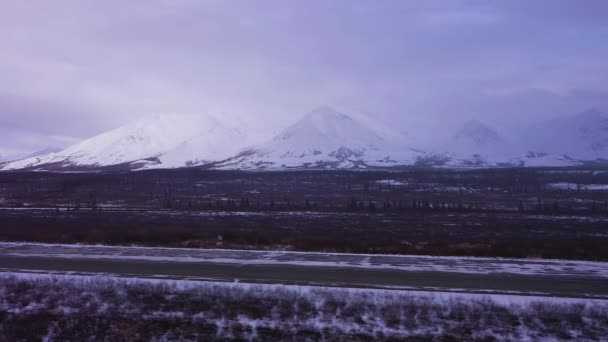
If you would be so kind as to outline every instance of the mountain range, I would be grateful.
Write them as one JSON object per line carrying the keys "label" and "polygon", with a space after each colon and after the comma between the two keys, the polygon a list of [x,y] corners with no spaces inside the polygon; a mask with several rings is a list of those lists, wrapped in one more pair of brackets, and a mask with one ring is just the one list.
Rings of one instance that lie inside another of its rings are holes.
{"label": "mountain range", "polygon": [[28,169],[33,170],[60,170],[114,168],[118,167],[131,170],[143,169],[193,167],[254,170],[261,169],[278,169],[329,168],[352,169],[378,168],[413,165],[445,167],[569,166],[591,161],[608,161],[608,115],[597,110],[589,110],[574,116],[560,118],[523,128],[519,137],[511,141],[489,126],[476,120],[469,121],[452,135],[433,146],[413,146],[399,130],[399,134],[385,128],[379,129],[326,106],[312,111],[264,143],[249,146],[247,134],[209,115],[161,115],[149,117],[90,138],[60,151],[49,151],[0,165],[0,170]]}
{"label": "mountain range", "polygon": [[278,168],[357,168],[385,166],[392,166],[398,164],[412,164],[420,153],[404,145],[398,139],[390,138],[378,131],[366,126],[347,115],[340,113],[329,107],[321,107],[309,113],[292,125],[285,129],[269,141],[258,146],[252,147],[221,163],[222,168],[253,169]]}
{"label": "mountain range", "polygon": [[38,156],[47,154],[59,151],[80,141],[74,137],[49,134],[43,134],[34,132],[28,129],[9,127],[0,125],[0,163]]}

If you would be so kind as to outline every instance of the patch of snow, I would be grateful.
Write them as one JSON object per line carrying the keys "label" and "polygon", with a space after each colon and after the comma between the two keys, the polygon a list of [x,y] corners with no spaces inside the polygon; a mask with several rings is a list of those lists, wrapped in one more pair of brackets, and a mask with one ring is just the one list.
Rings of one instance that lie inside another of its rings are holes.
{"label": "patch of snow", "polygon": [[385,179],[381,180],[374,181],[375,183],[383,185],[398,186],[403,186],[408,184],[408,182],[403,180]]}
{"label": "patch of snow", "polygon": [[594,191],[608,191],[608,184],[580,184],[565,182],[560,182],[556,183],[551,183],[546,185],[546,188],[550,189],[563,190],[571,190]]}
{"label": "patch of snow", "polygon": [[397,295],[401,293],[409,295],[429,297],[438,302],[450,302],[456,299],[474,299],[487,298],[504,305],[525,305],[536,302],[559,304],[577,303],[596,304],[608,304],[608,299],[600,298],[577,298],[548,296],[541,293],[534,295],[494,293],[481,290],[477,292],[468,292],[468,290],[456,288],[451,289],[425,290],[408,287],[367,288],[354,287],[307,285],[273,284],[250,283],[239,281],[222,281],[205,278],[181,279],[173,279],[160,275],[153,275],[149,277],[134,277],[100,273],[74,272],[52,272],[41,270],[23,270],[17,271],[0,272],[0,277],[13,277],[26,280],[62,280],[78,282],[85,281],[113,281],[128,284],[150,284],[163,285],[182,290],[196,289],[202,286],[212,286],[230,288],[235,288],[273,293],[283,290],[296,291],[301,294],[311,294],[318,291],[331,291],[349,293],[353,295],[365,294],[388,295]]}

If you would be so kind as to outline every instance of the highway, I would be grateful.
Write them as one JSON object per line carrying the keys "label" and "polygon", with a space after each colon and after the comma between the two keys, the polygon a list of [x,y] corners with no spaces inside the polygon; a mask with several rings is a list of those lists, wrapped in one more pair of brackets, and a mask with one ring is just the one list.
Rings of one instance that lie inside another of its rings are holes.
{"label": "highway", "polygon": [[[378,256],[343,254],[211,250],[129,247],[71,246],[67,245],[0,243],[0,272],[71,274],[88,274],[108,276],[175,279],[231,281],[276,284],[294,284],[351,287],[390,288],[481,293],[509,293],[589,298],[608,298],[608,263],[504,259],[402,256]],[[557,265],[565,265],[561,270]]]}

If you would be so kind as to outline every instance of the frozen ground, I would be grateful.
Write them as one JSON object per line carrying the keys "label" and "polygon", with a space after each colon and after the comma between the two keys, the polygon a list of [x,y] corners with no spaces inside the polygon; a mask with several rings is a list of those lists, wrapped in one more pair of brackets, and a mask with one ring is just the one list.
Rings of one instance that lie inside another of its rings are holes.
{"label": "frozen ground", "polygon": [[608,184],[580,184],[565,182],[561,182],[557,183],[550,183],[545,186],[550,189],[563,190],[598,191],[608,191]]}
{"label": "frozen ground", "polygon": [[608,277],[608,262],[598,262],[563,260],[456,257],[388,255],[329,253],[277,251],[257,251],[214,249],[201,249],[105,246],[0,242],[0,256],[43,257],[74,259],[101,259],[155,261],[189,263],[208,263],[254,265],[282,265],[379,269],[388,269],[406,271],[445,272],[483,274],[509,274],[528,275]]}
{"label": "frozen ground", "polygon": [[55,276],[12,273],[0,276],[0,339],[5,340],[127,340],[134,341],[167,340],[192,341],[198,340],[299,341],[349,341],[442,340],[557,341],[564,340],[593,341],[602,340],[608,333],[608,326],[605,321],[608,314],[608,301],[598,300],[499,295],[481,295],[429,292],[275,285],[131,279],[82,276]]}

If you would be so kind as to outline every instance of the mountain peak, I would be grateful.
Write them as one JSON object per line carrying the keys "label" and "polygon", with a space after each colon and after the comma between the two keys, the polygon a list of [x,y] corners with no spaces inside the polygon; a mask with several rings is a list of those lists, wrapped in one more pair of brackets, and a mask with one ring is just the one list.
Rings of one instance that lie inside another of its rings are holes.
{"label": "mountain peak", "polygon": [[322,120],[352,120],[350,116],[339,112],[333,108],[327,105],[316,108],[305,115],[303,119]]}
{"label": "mountain peak", "polygon": [[413,163],[418,152],[408,149],[397,147],[385,139],[368,125],[335,110],[328,106],[323,106],[308,113],[292,125],[282,131],[271,140],[253,149],[237,162],[239,167],[248,168],[290,168],[294,167],[345,168],[354,168],[367,167],[372,165],[393,166],[397,163]]}
{"label": "mountain peak", "polygon": [[293,125],[287,128],[272,140],[284,140],[296,137],[304,141],[308,141],[312,139],[324,139],[328,138],[337,139],[350,139],[364,129],[361,125],[353,120],[350,116],[341,113],[328,106],[322,106],[310,112],[305,115]]}
{"label": "mountain peak", "polygon": [[478,143],[485,143],[491,140],[502,140],[499,134],[485,124],[475,119],[471,119],[465,123],[461,129],[456,133],[455,138],[458,139],[470,139]]}
{"label": "mountain peak", "polygon": [[[4,166],[5,169],[25,168],[46,165],[59,164],[72,167],[86,166],[91,167],[100,167],[123,164],[146,159],[157,158],[175,149],[185,142],[202,134],[206,136],[219,136],[224,130],[218,129],[219,123],[214,117],[207,115],[185,115],[161,114],[147,116],[125,125],[100,134],[73,145],[61,151],[23,159]],[[206,156],[206,151],[202,150],[201,155]]]}

